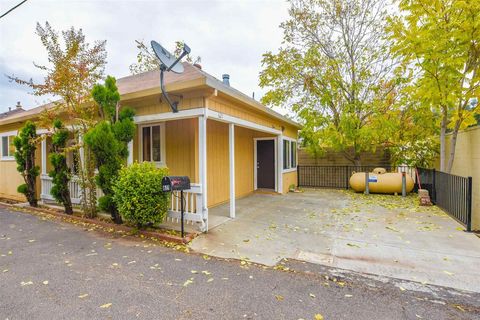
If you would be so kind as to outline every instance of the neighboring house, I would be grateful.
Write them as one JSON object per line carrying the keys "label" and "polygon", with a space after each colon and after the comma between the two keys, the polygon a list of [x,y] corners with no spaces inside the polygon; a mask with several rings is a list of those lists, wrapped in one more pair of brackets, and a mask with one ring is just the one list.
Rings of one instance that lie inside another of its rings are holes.
{"label": "neighboring house", "polygon": [[12,110],[11,106],[10,108],[9,106],[9,110],[6,112],[0,113],[0,119],[2,119],[25,111],[22,107],[20,103],[21,102],[17,102],[16,108]]}
{"label": "neighboring house", "polygon": [[[247,196],[257,189],[264,189],[286,194],[290,185],[296,185],[296,154],[299,125],[293,121],[264,106],[255,100],[230,87],[227,74],[222,82],[195,66],[185,63],[185,72],[181,74],[167,73],[165,77],[167,90],[173,99],[179,101],[179,113],[173,113],[168,105],[162,101],[159,82],[159,70],[117,79],[122,105],[134,108],[136,112],[135,121],[137,128],[135,139],[129,144],[128,164],[137,161],[150,161],[169,168],[171,175],[185,175],[190,177],[192,188],[187,194],[187,220],[201,223],[203,230],[208,229],[208,208],[230,202],[230,216],[235,217],[235,198]],[[42,111],[53,106],[49,104],[0,119],[1,152],[0,169],[0,196],[23,199],[15,190],[22,180],[16,169],[11,141],[25,121],[37,119]],[[38,194],[44,200],[51,200],[48,153],[50,148],[50,139],[45,139],[37,151],[37,157],[41,170]],[[70,187],[73,201],[79,203],[79,186],[73,180]],[[178,203],[173,196],[169,217],[178,218]],[[46,130],[39,129],[40,134]]]}

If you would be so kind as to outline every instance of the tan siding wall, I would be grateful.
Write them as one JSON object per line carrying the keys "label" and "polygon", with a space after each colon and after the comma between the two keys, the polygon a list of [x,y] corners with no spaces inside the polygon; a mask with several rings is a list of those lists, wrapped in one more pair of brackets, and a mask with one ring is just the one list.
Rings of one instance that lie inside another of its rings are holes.
{"label": "tan siding wall", "polygon": [[[128,106],[135,109],[136,115],[149,115],[168,112],[171,112],[171,108],[168,104],[161,101],[161,95],[155,95],[153,96],[145,97],[123,102],[122,103],[123,105]],[[196,97],[194,98],[183,98],[178,107],[180,111],[194,108],[199,108],[204,106],[204,97]]]}
{"label": "tan siding wall", "polygon": [[[229,201],[229,135],[229,128],[228,124],[211,120],[207,120],[207,165],[208,205],[210,207]],[[265,137],[270,137],[271,135],[241,127],[235,126],[235,190],[236,198],[240,198],[254,192],[254,138]]]}
{"label": "tan siding wall", "polygon": [[[26,201],[24,195],[17,192],[17,187],[24,182],[22,177],[16,169],[16,161],[12,160],[0,160],[0,197],[10,198],[22,201]],[[2,127],[0,132],[7,132],[15,130],[20,130],[21,124],[14,123],[16,124],[10,124]],[[0,143],[1,146],[1,140]]]}
{"label": "tan siding wall", "polygon": [[293,138],[297,138],[297,131],[298,131],[295,127],[274,118],[267,115],[260,114],[258,110],[253,109],[246,106],[242,106],[235,104],[231,102],[227,99],[219,97],[212,97],[207,99],[207,104],[208,108],[214,111],[222,113],[236,117],[241,119],[250,121],[255,123],[279,130],[282,130],[282,125],[284,128],[283,134],[289,137]]}
{"label": "tan siding wall", "polygon": [[16,170],[16,161],[0,161],[0,197],[2,197],[25,201],[24,195],[17,192],[17,188],[20,184],[24,183],[23,179],[20,174]]}
{"label": "tan siding wall", "polygon": [[[183,120],[167,121],[165,124],[165,144],[166,164],[171,175],[188,175],[192,183],[198,183],[198,166],[197,162],[198,156],[198,142],[196,141],[198,129],[198,119],[181,119]],[[139,140],[141,127],[137,126],[136,134],[133,140],[133,160],[138,161],[141,159],[140,154],[140,142]]]}
{"label": "tan siding wall", "polygon": [[219,204],[228,200],[229,194],[229,166],[228,133],[228,124],[211,120],[207,120],[207,191],[207,202],[209,207]]}
{"label": "tan siding wall", "polygon": [[289,189],[290,185],[295,184],[293,185],[297,186],[297,171],[291,171],[293,172],[283,173],[283,193],[285,193],[289,192]]}
{"label": "tan siding wall", "polygon": [[[472,229],[476,230],[480,230],[480,127],[474,127],[458,133],[457,143],[455,153],[455,157],[453,167],[451,173],[462,176],[472,176],[473,180],[472,219]],[[447,136],[447,142],[446,155],[450,153],[450,136]],[[448,163],[448,155],[446,161]],[[436,169],[440,169],[438,165]]]}
{"label": "tan siding wall", "polygon": [[171,175],[188,175],[192,183],[198,182],[198,175],[195,170],[196,166],[195,163],[198,158],[196,153],[195,140],[196,136],[195,132],[198,131],[198,119],[186,119],[182,120],[170,121],[166,122],[165,134],[166,146],[166,164],[169,169]]}

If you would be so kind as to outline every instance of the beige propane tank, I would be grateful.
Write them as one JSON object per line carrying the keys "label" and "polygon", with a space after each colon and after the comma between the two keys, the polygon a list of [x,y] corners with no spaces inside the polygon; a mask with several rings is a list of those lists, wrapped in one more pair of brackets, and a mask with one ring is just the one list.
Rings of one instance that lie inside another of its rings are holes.
{"label": "beige propane tank", "polygon": [[[386,194],[401,193],[402,191],[402,173],[397,172],[393,173],[386,173],[386,170],[382,168],[376,168],[373,172],[369,173],[369,192],[374,193],[382,193]],[[356,192],[365,192],[365,172],[359,172],[353,174],[350,178],[349,182],[352,189]],[[410,175],[406,174],[406,189],[407,193],[411,192],[414,187],[414,181]],[[383,171],[384,173],[380,173]]]}

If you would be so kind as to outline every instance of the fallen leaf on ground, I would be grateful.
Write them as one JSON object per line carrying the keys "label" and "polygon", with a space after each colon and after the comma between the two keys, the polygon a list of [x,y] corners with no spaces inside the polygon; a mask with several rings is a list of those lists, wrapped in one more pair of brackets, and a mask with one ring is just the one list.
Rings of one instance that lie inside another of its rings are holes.
{"label": "fallen leaf on ground", "polygon": [[83,295],[79,295],[78,298],[82,299],[88,296],[90,294],[81,294]]}
{"label": "fallen leaf on ground", "polygon": [[105,308],[110,308],[112,304],[113,303],[108,303],[101,305],[100,308],[107,309]]}
{"label": "fallen leaf on ground", "polygon": [[32,281],[24,282],[23,280],[21,283],[22,286],[32,285],[34,283]]}
{"label": "fallen leaf on ground", "polygon": [[310,293],[309,295],[311,298],[315,298],[316,296],[314,294]]}
{"label": "fallen leaf on ground", "polygon": [[284,297],[280,295],[275,295],[275,297],[277,300],[278,301],[283,301],[284,299]]}
{"label": "fallen leaf on ground", "polygon": [[324,317],[320,314],[315,314],[314,319],[317,320],[324,320]]}
{"label": "fallen leaf on ground", "polygon": [[185,287],[193,283],[193,280],[191,279],[189,279],[185,281],[183,285]]}
{"label": "fallen leaf on ground", "polygon": [[385,228],[392,231],[397,232],[401,232],[399,230],[393,227],[387,226]]}
{"label": "fallen leaf on ground", "polygon": [[353,247],[360,248],[360,246],[356,244],[351,243],[347,243],[347,246]]}
{"label": "fallen leaf on ground", "polygon": [[44,286],[45,285],[48,285],[49,281],[47,280],[43,281]]}
{"label": "fallen leaf on ground", "polygon": [[345,298],[346,296],[348,298],[354,296],[350,294],[345,294]]}
{"label": "fallen leaf on ground", "polygon": [[463,308],[459,305],[455,305],[456,308],[463,312],[465,312],[465,309]]}
{"label": "fallen leaf on ground", "polygon": [[443,272],[448,275],[450,276],[454,275],[454,273],[444,270]]}

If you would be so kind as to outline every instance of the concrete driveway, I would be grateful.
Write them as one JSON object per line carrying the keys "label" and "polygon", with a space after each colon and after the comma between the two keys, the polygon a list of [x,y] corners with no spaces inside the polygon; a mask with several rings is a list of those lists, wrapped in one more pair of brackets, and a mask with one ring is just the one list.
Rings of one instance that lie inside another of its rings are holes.
{"label": "concrete driveway", "polygon": [[[416,281],[421,285],[427,283],[480,293],[480,238],[473,234],[464,232],[461,226],[437,207],[419,207],[415,194],[405,198],[398,196],[356,194],[342,190],[307,190],[303,193],[292,193],[282,196],[276,195],[256,194],[237,201],[237,217],[200,236],[191,243],[191,248],[196,251],[225,258],[247,259],[262,264],[273,265],[283,258],[294,259],[376,275]],[[227,215],[228,204],[210,210],[211,215]]]}

